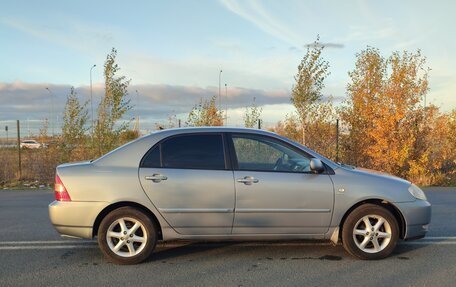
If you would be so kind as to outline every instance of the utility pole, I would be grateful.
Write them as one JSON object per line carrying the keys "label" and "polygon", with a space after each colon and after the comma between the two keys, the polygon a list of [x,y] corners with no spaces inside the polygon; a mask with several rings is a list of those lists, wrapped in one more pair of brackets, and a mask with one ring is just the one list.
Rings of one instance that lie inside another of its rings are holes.
{"label": "utility pole", "polygon": [[336,162],[339,162],[339,119],[337,119],[336,122]]}
{"label": "utility pole", "polygon": [[178,119],[178,126],[180,129],[181,125],[181,119]]}
{"label": "utility pole", "polygon": [[26,123],[27,123],[28,137],[29,138],[31,138],[30,122],[30,118],[27,118]]}
{"label": "utility pole", "polygon": [[258,119],[258,129],[261,129],[261,119]]}
{"label": "utility pole", "polygon": [[92,137],[93,139],[94,131],[94,121],[93,106],[93,102],[92,85],[92,69],[96,67],[96,64],[94,64],[90,69],[90,93],[91,111],[91,121],[92,133]]}
{"label": "utility pole", "polygon": [[18,119],[17,122],[17,138],[18,154],[18,158],[19,176],[19,180],[21,180],[22,176],[21,159],[21,155],[20,138],[20,123]]}
{"label": "utility pole", "polygon": [[136,113],[137,115],[136,114],[137,128],[138,133],[140,136],[140,123],[139,106],[139,95],[140,97],[138,90],[136,90],[136,96],[137,94],[136,102],[137,110],[136,108]]}
{"label": "utility pole", "polygon": [[8,125],[5,126],[6,138],[6,145],[8,145],[9,138],[8,135]]}
{"label": "utility pole", "polygon": [[219,111],[221,111],[221,78],[222,70],[220,70],[219,75],[219,96],[218,94],[219,98]]}
{"label": "utility pole", "polygon": [[227,126],[228,116],[227,112],[228,108],[228,104],[227,91],[227,83],[225,83],[225,126]]}
{"label": "utility pole", "polygon": [[51,121],[52,137],[54,137],[54,121],[53,117],[54,111],[54,95],[52,91],[47,87],[46,86],[46,91],[47,89],[51,96],[51,118],[50,116]]}

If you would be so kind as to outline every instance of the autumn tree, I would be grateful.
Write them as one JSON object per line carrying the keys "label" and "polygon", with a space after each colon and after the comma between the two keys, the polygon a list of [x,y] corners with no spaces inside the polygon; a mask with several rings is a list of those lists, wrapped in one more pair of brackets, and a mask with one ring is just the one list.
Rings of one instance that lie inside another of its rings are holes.
{"label": "autumn tree", "polygon": [[44,119],[40,128],[39,127],[38,140],[39,142],[46,143],[49,139],[49,121],[46,117],[46,119]]}
{"label": "autumn tree", "polygon": [[445,182],[441,182],[444,183],[442,184],[455,186],[456,184],[456,127],[456,109],[453,109],[448,115],[447,127],[448,131],[448,135],[447,136],[449,140],[449,146],[448,144],[449,154],[448,163],[445,167],[445,171],[446,177]]}
{"label": "autumn tree", "polygon": [[130,82],[125,76],[120,76],[118,75],[120,68],[116,62],[117,52],[114,48],[107,56],[104,66],[105,90],[105,94],[100,103],[98,109],[98,119],[95,126],[94,137],[98,155],[101,155],[111,150],[119,144],[118,140],[120,134],[126,130],[128,126],[128,122],[119,122],[124,114],[131,108],[129,104],[130,100],[127,97],[128,93],[127,89]]}
{"label": "autumn tree", "polygon": [[329,75],[329,63],[323,59],[322,54],[324,47],[319,41],[319,36],[317,39],[313,44],[308,46],[306,53],[298,66],[298,71],[294,78],[295,83],[292,89],[292,94],[291,101],[296,109],[296,114],[287,115],[285,121],[278,123],[274,129],[278,132],[315,150],[329,157],[335,156],[335,125],[337,117],[331,99],[324,100],[322,92],[325,80]]}
{"label": "autumn tree", "polygon": [[86,108],[88,102],[81,104],[75,91],[74,87],[71,87],[64,110],[63,116],[62,137],[62,145],[65,147],[66,151],[71,153],[72,150],[83,143],[85,139],[85,134],[88,130],[86,125],[88,120],[88,112]]}
{"label": "autumn tree", "polygon": [[306,138],[306,146],[331,159],[336,159],[336,124],[338,116],[334,107],[332,97],[331,97],[326,100],[319,101],[309,112],[308,118],[312,120],[309,123],[305,125],[305,134],[309,136]]}
{"label": "autumn tree", "polygon": [[302,133],[298,118],[295,114],[287,114],[284,120],[279,122],[274,126],[269,129],[271,131],[288,138],[294,141],[299,142],[302,138]]}
{"label": "autumn tree", "polygon": [[140,137],[139,131],[136,129],[126,129],[120,133],[119,136],[119,145],[121,145],[136,139],[139,137]]}
{"label": "autumn tree", "polygon": [[329,63],[322,58],[322,54],[324,46],[319,43],[319,36],[313,44],[308,46],[306,53],[298,66],[298,71],[294,78],[295,79],[295,83],[292,89],[292,93],[291,100],[296,109],[301,126],[302,137],[301,142],[306,145],[305,127],[310,120],[309,116],[310,112],[322,97],[322,90],[324,87],[324,81],[330,73],[329,72]]}
{"label": "autumn tree", "polygon": [[[319,102],[310,109],[308,117],[313,120],[306,124],[304,134],[306,134],[306,146],[329,158],[335,159],[336,151],[336,126],[337,114],[332,102],[331,98],[326,101]],[[270,130],[295,141],[299,142],[302,138],[302,128],[298,116],[295,114],[290,114],[286,116],[285,120],[279,122],[273,127]]]}
{"label": "autumn tree", "polygon": [[426,113],[419,113],[417,117],[417,123],[411,133],[416,135],[416,139],[409,155],[404,175],[408,179],[414,182],[425,185],[430,185],[434,184],[443,185],[455,184],[456,180],[456,143],[455,139],[456,121],[456,109],[449,113],[441,113],[438,107],[431,105],[426,108]]}
{"label": "autumn tree", "polygon": [[250,107],[246,107],[245,112],[243,117],[244,121],[244,126],[247,128],[253,128],[257,126],[259,120],[260,122],[261,120],[262,108],[257,106],[256,101],[255,103],[255,98],[254,96],[252,105]]}
{"label": "autumn tree", "polygon": [[199,103],[193,107],[188,116],[186,124],[189,126],[223,126],[223,112],[219,111],[215,103],[216,97],[214,96],[209,100],[205,100],[201,99]]}
{"label": "autumn tree", "polygon": [[367,136],[375,131],[373,124],[375,118],[382,107],[378,100],[382,92],[386,71],[386,61],[380,54],[379,50],[374,48],[369,47],[356,55],[355,69],[349,73],[350,82],[347,86],[347,98],[340,112],[340,116],[344,124],[348,126],[349,135],[343,139],[343,147],[345,156],[344,161],[358,166],[370,167],[373,160],[366,153],[367,149],[374,144],[374,138]]}
{"label": "autumn tree", "polygon": [[403,175],[407,168],[407,163],[411,158],[416,140],[419,134],[420,117],[423,113],[423,109],[420,103],[428,90],[428,70],[425,59],[420,52],[413,53],[405,51],[401,53],[395,52],[389,57],[385,59],[377,49],[369,47],[356,55],[357,59],[354,70],[349,73],[351,82],[348,84],[347,91],[348,98],[341,110],[341,117],[348,128],[349,134],[345,143],[347,152],[346,157],[351,163],[380,170],[399,175]]}
{"label": "autumn tree", "polygon": [[[454,109],[449,113],[448,118],[448,128],[449,132],[448,136],[451,140],[452,139],[449,146],[450,150],[450,153],[453,155],[451,159],[454,167],[456,164],[456,115],[456,109]],[[453,171],[456,172],[456,170]]]}
{"label": "autumn tree", "polygon": [[167,117],[166,121],[162,121],[158,122],[155,123],[155,129],[158,130],[175,128],[179,127],[180,120],[178,119],[176,114],[169,114]]}

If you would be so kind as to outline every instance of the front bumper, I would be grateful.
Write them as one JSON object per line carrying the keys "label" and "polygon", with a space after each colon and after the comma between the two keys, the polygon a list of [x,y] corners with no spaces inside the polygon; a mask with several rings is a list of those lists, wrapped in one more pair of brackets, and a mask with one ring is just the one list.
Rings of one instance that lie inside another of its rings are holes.
{"label": "front bumper", "polygon": [[406,226],[406,232],[404,238],[406,240],[418,239],[424,237],[428,231],[431,220],[431,205],[428,201],[422,200],[417,200],[413,202],[399,203],[395,204],[401,212],[405,220]]}
{"label": "front bumper", "polygon": [[53,201],[48,208],[50,220],[58,232],[63,235],[91,239],[92,235],[93,225],[97,216],[108,204],[104,202],[77,202]]}

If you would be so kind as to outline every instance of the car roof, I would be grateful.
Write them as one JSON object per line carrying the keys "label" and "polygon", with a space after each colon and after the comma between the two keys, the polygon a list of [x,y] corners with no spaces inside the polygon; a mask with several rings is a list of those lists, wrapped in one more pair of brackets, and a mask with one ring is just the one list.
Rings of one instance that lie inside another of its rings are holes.
{"label": "car roof", "polygon": [[215,133],[219,132],[240,133],[250,133],[269,135],[273,135],[277,136],[277,134],[272,132],[259,129],[250,128],[230,127],[218,126],[214,127],[191,127],[175,128],[156,131],[146,136],[152,136],[160,134],[168,134],[166,135],[193,133]]}
{"label": "car roof", "polygon": [[230,127],[186,127],[184,128],[175,128],[156,131],[128,143],[116,149],[93,161],[93,164],[98,165],[114,165],[121,166],[129,163],[133,166],[139,162],[143,156],[153,145],[161,140],[171,136],[198,133],[240,133],[264,135],[280,139],[296,147],[305,151],[312,156],[322,159],[326,163],[333,168],[337,168],[336,164],[330,160],[310,149],[296,142],[272,132],[259,129]]}

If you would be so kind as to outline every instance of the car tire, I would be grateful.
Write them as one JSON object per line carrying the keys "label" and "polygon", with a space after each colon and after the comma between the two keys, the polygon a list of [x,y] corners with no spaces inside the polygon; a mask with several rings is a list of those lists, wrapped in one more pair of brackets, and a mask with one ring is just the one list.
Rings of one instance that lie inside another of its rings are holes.
{"label": "car tire", "polygon": [[121,207],[109,213],[101,222],[98,231],[98,245],[109,261],[118,264],[127,265],[140,263],[150,257],[155,247],[157,240],[157,229],[153,221],[144,213],[138,209],[130,207]]}
{"label": "car tire", "polygon": [[390,255],[394,249],[399,238],[399,228],[397,220],[389,210],[381,206],[373,204],[363,204],[355,209],[349,214],[344,223],[342,229],[342,242],[344,247],[351,255],[364,260],[371,260],[382,259]]}

